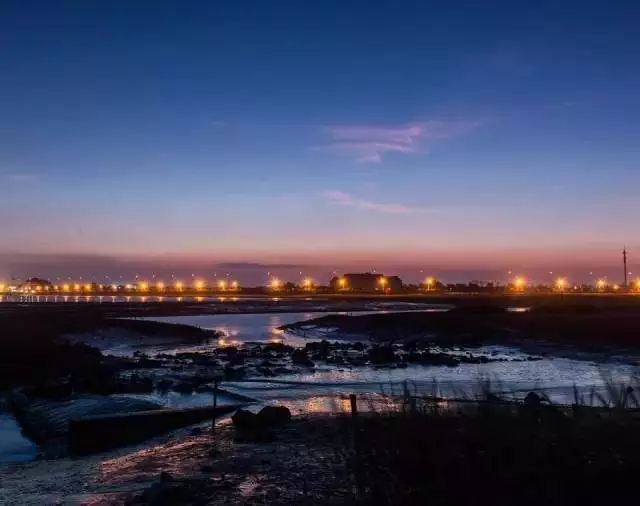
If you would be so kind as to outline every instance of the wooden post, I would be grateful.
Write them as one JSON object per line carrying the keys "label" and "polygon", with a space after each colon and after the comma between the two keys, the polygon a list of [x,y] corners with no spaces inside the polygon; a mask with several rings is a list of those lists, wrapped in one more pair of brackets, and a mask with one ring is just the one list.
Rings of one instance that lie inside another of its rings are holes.
{"label": "wooden post", "polygon": [[352,417],[356,417],[358,413],[357,410],[357,402],[356,395],[354,394],[350,394],[350,398],[351,410]]}
{"label": "wooden post", "polygon": [[216,430],[215,429],[216,420],[215,411],[217,407],[217,400],[218,388],[219,380],[217,377],[214,381],[213,402],[213,407],[214,411],[212,421],[212,430]]}

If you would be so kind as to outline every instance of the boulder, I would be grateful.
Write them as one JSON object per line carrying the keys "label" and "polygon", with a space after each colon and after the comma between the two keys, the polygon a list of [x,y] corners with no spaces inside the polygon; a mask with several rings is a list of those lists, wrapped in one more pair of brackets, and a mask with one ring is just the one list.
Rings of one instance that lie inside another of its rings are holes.
{"label": "boulder", "polygon": [[224,369],[224,378],[227,380],[235,380],[244,378],[246,375],[246,369],[243,367],[233,367],[229,364],[227,364]]}
{"label": "boulder", "polygon": [[177,392],[185,394],[189,394],[193,393],[194,389],[194,385],[192,382],[184,381],[185,382],[180,382],[172,386],[172,389]]}
{"label": "boulder", "polygon": [[291,418],[291,412],[286,406],[265,406],[257,415],[259,423],[266,426],[270,426],[283,424],[289,422]]}
{"label": "boulder", "polygon": [[369,349],[368,356],[372,364],[384,364],[391,363],[396,361],[396,356],[394,351],[391,346],[381,346]]}
{"label": "boulder", "polygon": [[232,421],[235,427],[239,429],[244,429],[261,430],[284,424],[290,421],[291,417],[291,413],[289,409],[283,406],[264,406],[257,415],[247,410],[239,409],[232,417]]}
{"label": "boulder", "polygon": [[291,358],[293,364],[300,365],[306,367],[314,367],[315,365],[313,361],[309,359],[305,350],[303,349],[297,349],[292,352]]}
{"label": "boulder", "polygon": [[539,395],[534,392],[529,392],[526,396],[524,400],[524,402],[525,406],[532,407],[537,407],[541,405],[542,403],[542,399]]}
{"label": "boulder", "polygon": [[243,429],[253,429],[257,427],[258,423],[256,414],[249,411],[248,410],[238,409],[235,414],[231,418],[233,423],[236,428]]}

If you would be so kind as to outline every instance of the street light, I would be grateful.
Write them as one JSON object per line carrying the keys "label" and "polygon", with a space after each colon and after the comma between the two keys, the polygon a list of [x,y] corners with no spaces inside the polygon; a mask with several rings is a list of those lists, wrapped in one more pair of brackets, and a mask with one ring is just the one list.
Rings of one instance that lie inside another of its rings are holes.
{"label": "street light", "polygon": [[339,288],[344,290],[347,286],[347,279],[343,277],[340,277],[338,281]]}
{"label": "street light", "polygon": [[162,281],[160,281],[156,283],[156,287],[159,292],[160,292],[164,291],[165,285]]}
{"label": "street light", "polygon": [[435,280],[433,277],[427,277],[425,281],[427,291],[430,291],[432,288],[434,284]]}
{"label": "street light", "polygon": [[195,285],[196,289],[198,290],[202,290],[205,288],[205,284],[204,281],[200,280],[196,280]]}
{"label": "street light", "polygon": [[175,284],[175,289],[179,292],[181,292],[183,289],[183,283],[180,281],[176,281]]}
{"label": "street light", "polygon": [[564,291],[567,285],[567,280],[564,278],[558,278],[555,283],[556,287],[559,291]]}
{"label": "street light", "polygon": [[387,283],[387,279],[383,276],[381,276],[378,281],[381,286],[382,291],[386,291],[385,290]]}
{"label": "street light", "polygon": [[220,290],[224,291],[226,288],[226,281],[222,280],[221,280],[218,282],[218,286]]}
{"label": "street light", "polygon": [[279,279],[277,278],[273,278],[271,281],[271,288],[274,290],[279,290],[281,283]]}
{"label": "street light", "polygon": [[514,281],[514,285],[516,290],[520,291],[524,289],[526,285],[526,281],[525,278],[519,276],[517,277],[516,277]]}

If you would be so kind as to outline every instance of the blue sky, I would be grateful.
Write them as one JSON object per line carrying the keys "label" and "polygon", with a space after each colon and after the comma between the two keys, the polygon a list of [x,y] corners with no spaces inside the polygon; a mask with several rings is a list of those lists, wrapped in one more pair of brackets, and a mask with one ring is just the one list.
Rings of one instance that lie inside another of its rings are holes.
{"label": "blue sky", "polygon": [[0,220],[3,258],[15,258],[24,253],[43,255],[71,254],[218,262],[283,262],[342,265],[436,265],[446,269],[496,269],[615,264],[622,244],[640,250],[636,224],[640,149],[640,43],[637,2],[453,2],[111,1],[7,1],[0,6]]}

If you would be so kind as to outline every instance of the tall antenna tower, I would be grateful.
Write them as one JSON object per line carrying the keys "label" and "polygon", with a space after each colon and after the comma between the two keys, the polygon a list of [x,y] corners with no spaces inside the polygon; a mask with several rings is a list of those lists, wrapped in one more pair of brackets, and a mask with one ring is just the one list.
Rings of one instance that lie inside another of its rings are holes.
{"label": "tall antenna tower", "polygon": [[622,253],[623,255],[624,278],[624,285],[622,286],[627,287],[628,285],[628,280],[627,259],[627,255],[626,246],[625,246]]}

